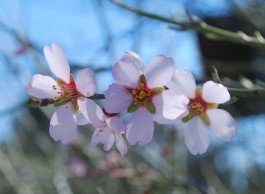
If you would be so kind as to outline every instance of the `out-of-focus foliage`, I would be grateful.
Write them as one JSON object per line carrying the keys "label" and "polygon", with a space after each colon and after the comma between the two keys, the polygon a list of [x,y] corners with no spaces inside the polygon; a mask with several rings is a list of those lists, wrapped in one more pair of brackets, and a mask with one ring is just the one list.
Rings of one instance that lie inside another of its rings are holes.
{"label": "out-of-focus foliage", "polygon": [[[215,64],[225,85],[237,87],[251,87],[252,81],[265,80],[265,51],[227,42],[209,40],[193,31],[172,31],[167,24],[161,23],[129,13],[104,0],[79,1],[61,0],[38,1],[28,0],[0,0],[0,92],[0,133],[1,137],[0,158],[0,193],[37,194],[54,194],[118,193],[147,194],[170,193],[265,193],[265,147],[264,138],[265,110],[264,99],[243,99],[225,108],[238,118],[238,134],[230,144],[224,144],[213,138],[211,148],[203,156],[192,156],[184,145],[182,131],[175,131],[173,126],[157,125],[152,143],[144,147],[130,146],[128,155],[123,158],[116,151],[105,153],[101,147],[95,148],[90,145],[90,140],[93,129],[91,126],[79,127],[77,137],[73,144],[65,146],[52,140],[48,133],[49,120],[54,110],[52,106],[39,109],[28,108],[25,87],[33,73],[50,74],[43,56],[42,49],[44,45],[56,42],[65,50],[71,63],[71,67],[74,71],[87,66],[95,70],[95,74],[98,81],[98,92],[103,92],[112,81],[110,69],[113,63],[127,50],[137,51],[143,58],[145,63],[153,56],[159,53],[174,57],[176,68],[191,70],[199,81],[211,80],[211,66]],[[180,1],[160,0],[131,0],[123,2],[136,7],[170,17],[186,19],[185,9],[189,9],[191,14],[197,15],[210,24],[234,31],[242,31],[250,35],[258,31],[265,36],[264,12],[265,2],[261,0],[239,0],[235,1],[225,0],[184,0]]]}

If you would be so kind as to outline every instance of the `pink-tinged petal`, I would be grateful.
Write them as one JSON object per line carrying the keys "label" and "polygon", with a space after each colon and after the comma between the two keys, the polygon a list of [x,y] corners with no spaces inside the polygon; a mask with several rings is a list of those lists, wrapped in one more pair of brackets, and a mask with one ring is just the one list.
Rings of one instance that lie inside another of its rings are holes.
{"label": "pink-tinged petal", "polygon": [[105,120],[109,127],[114,131],[116,132],[114,133],[119,133],[117,134],[124,133],[126,130],[126,125],[122,123],[121,119],[118,117],[108,117],[110,118],[106,118]]}
{"label": "pink-tinged petal", "polygon": [[192,99],[195,97],[196,85],[196,84],[195,80],[193,76],[190,72],[183,70],[176,70],[171,80],[167,85],[168,88],[171,89],[175,90],[182,93],[189,98]]}
{"label": "pink-tinged petal", "polygon": [[56,77],[60,78],[66,82],[67,83],[69,83],[70,79],[70,68],[65,55],[61,48],[57,45],[56,44],[52,44],[51,47],[46,46],[44,47],[44,51],[45,57],[48,63],[51,70],[54,74]]}
{"label": "pink-tinged petal", "polygon": [[171,79],[173,75],[174,71],[174,62],[172,58],[166,57],[162,55],[157,55],[151,60],[148,66],[144,70],[147,82],[147,86],[150,88],[159,87],[165,86]]}
{"label": "pink-tinged petal", "polygon": [[76,80],[76,86],[78,91],[82,94],[87,97],[94,95],[96,90],[96,85],[93,72],[89,69],[87,68],[83,68],[85,69],[80,70],[77,75]]}
{"label": "pink-tinged petal", "polygon": [[154,129],[154,124],[152,116],[152,114],[148,112],[145,108],[141,107],[134,113],[127,126],[126,136],[130,144],[133,145],[137,143],[140,145],[144,145],[150,143],[153,137]]}
{"label": "pink-tinged petal", "polygon": [[58,86],[55,80],[49,76],[45,76],[40,74],[35,74],[31,79],[29,84],[27,87],[27,91],[29,95],[39,99],[49,98],[53,98],[58,96],[58,91],[57,91],[53,88]]}
{"label": "pink-tinged petal", "polygon": [[232,138],[236,133],[236,123],[234,119],[227,111],[219,109],[211,109],[207,111],[207,114],[210,120],[211,126],[216,136],[223,141],[228,142],[232,140]]}
{"label": "pink-tinged petal", "polygon": [[153,120],[158,123],[161,124],[174,124],[175,122],[175,120],[171,120],[167,119],[166,118],[159,114],[153,114]]}
{"label": "pink-tinged petal", "polygon": [[113,67],[112,74],[117,83],[130,87],[136,87],[138,83],[140,75],[142,74],[141,67],[141,62],[138,55],[136,53],[130,52],[125,52],[122,58],[120,59],[115,63]]}
{"label": "pink-tinged petal", "polygon": [[79,112],[80,113],[76,114],[77,125],[86,125],[90,123],[89,120],[86,119],[83,114]]}
{"label": "pink-tinged petal", "polygon": [[185,129],[185,142],[190,152],[195,155],[198,154],[203,154],[207,149],[209,145],[210,139],[210,133],[207,126],[203,123],[199,117],[194,117],[193,119],[189,121]]}
{"label": "pink-tinged petal", "polygon": [[189,114],[189,111],[188,110],[186,111],[175,120],[175,125],[174,123],[175,129],[180,130],[180,129],[184,129],[187,124],[188,123],[184,123],[182,120],[182,118],[183,118]]}
{"label": "pink-tinged petal", "polygon": [[99,128],[103,127],[104,125],[105,116],[100,106],[96,104],[93,100],[85,98],[79,98],[78,101],[79,108],[80,112],[94,127]]}
{"label": "pink-tinged petal", "polygon": [[131,94],[129,92],[124,86],[117,84],[113,83],[115,84],[111,84],[108,88],[104,93],[105,98],[104,105],[105,110],[109,113],[117,113],[121,112],[126,109],[131,105],[133,98]]}
{"label": "pink-tinged petal", "polygon": [[166,90],[160,94],[154,96],[152,100],[156,108],[158,114],[162,115],[165,119],[174,120],[182,114],[187,110],[187,106],[189,102],[189,99],[185,96],[184,95],[172,90]]}
{"label": "pink-tinged petal", "polygon": [[230,100],[230,95],[226,87],[225,87],[221,84],[216,83],[212,81],[207,81],[209,82],[204,83],[203,88],[203,98],[206,102],[213,103],[221,104],[226,102]]}
{"label": "pink-tinged petal", "polygon": [[56,110],[51,119],[50,123],[49,132],[52,138],[56,141],[60,141],[64,144],[70,143],[75,137],[76,135],[77,128],[76,119],[74,115],[74,111],[72,106],[70,103],[66,103],[68,104],[61,106]]}
{"label": "pink-tinged petal", "polygon": [[105,127],[103,128],[99,128],[95,130],[92,136],[91,143],[92,145],[103,144],[104,146],[105,151],[106,151],[110,150],[115,141],[115,136],[109,127]]}
{"label": "pink-tinged petal", "polygon": [[119,151],[120,151],[121,155],[126,155],[128,151],[127,145],[126,144],[121,134],[115,134],[116,140],[116,146]]}

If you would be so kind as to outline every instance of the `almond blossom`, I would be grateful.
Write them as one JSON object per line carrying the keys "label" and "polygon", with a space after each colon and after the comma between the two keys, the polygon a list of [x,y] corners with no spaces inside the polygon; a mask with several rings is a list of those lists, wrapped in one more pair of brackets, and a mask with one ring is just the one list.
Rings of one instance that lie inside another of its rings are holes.
{"label": "almond blossom", "polygon": [[44,53],[50,69],[57,78],[56,82],[52,77],[39,74],[36,74],[32,77],[27,89],[28,94],[33,97],[39,99],[54,99],[54,105],[58,107],[52,116],[50,123],[49,132],[52,138],[56,141],[61,141],[64,145],[72,141],[76,135],[77,125],[83,125],[88,123],[88,122],[83,115],[87,110],[84,103],[94,106],[95,102],[86,98],[94,95],[96,90],[96,86],[92,71],[87,68],[82,69],[77,73],[76,80],[74,80],[74,76],[70,74],[70,67],[67,61],[67,59],[64,53],[58,45],[52,43],[51,47],[45,46],[44,49]]}
{"label": "almond blossom", "polygon": [[127,109],[128,112],[133,114],[127,125],[126,137],[131,145],[138,143],[140,145],[148,144],[152,139],[154,131],[154,119],[160,123],[175,119],[185,111],[188,100],[182,95],[177,92],[169,90],[165,90],[164,86],[171,80],[174,72],[174,61],[170,58],[160,55],[156,56],[151,60],[149,65],[144,69],[141,64],[140,58],[136,53],[130,52],[125,52],[124,56],[119,60],[117,61],[112,70],[112,74],[116,82],[110,85],[108,89],[104,92],[105,98],[104,107],[108,113],[118,113]]}
{"label": "almond blossom", "polygon": [[211,128],[216,136],[221,140],[225,142],[229,142],[236,133],[236,123],[232,116],[226,111],[218,108],[218,105],[226,102],[230,100],[230,95],[226,87],[221,84],[216,83],[212,81],[208,81],[204,83],[202,88],[197,88],[196,85],[195,80],[192,74],[186,71],[177,70],[174,75],[172,79],[167,86],[171,89],[182,93],[189,99],[189,103],[187,104],[185,113],[181,117],[177,123],[177,127],[185,129],[184,135],[186,144],[191,153],[195,155],[204,153],[207,149],[209,145],[210,141],[210,132],[207,128]]}
{"label": "almond blossom", "polygon": [[104,149],[105,151],[109,151],[112,147],[114,143],[115,143],[118,150],[120,151],[121,155],[123,155],[127,154],[127,146],[121,134],[125,134],[126,129],[126,125],[122,123],[121,119],[119,117],[115,116],[109,117],[104,114],[102,110],[98,105],[94,103],[93,105],[89,103],[84,102],[82,106],[86,106],[86,109],[90,111],[85,112],[84,116],[96,129],[93,134],[92,136],[91,143],[93,145],[103,144],[104,145]]}

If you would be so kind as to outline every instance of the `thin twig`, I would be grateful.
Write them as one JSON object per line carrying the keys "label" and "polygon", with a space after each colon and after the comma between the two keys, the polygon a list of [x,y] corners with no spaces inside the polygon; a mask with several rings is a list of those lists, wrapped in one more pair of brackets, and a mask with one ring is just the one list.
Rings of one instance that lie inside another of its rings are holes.
{"label": "thin twig", "polygon": [[177,29],[181,28],[182,29],[192,29],[202,34],[208,38],[210,38],[214,40],[224,40],[241,44],[254,47],[265,49],[265,41],[256,36],[249,36],[242,32],[234,32],[206,24],[206,23],[200,20],[193,20],[188,22],[184,21],[181,21],[173,19],[150,13],[144,11],[139,9],[133,8],[117,1],[115,0],[108,0],[111,2],[122,8],[142,16],[157,20],[171,24],[177,25],[178,27]]}

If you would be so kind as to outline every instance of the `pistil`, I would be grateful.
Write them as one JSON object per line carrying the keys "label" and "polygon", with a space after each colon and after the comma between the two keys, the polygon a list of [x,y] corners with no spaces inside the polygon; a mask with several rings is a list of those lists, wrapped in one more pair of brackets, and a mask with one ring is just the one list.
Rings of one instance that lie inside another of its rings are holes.
{"label": "pistil", "polygon": [[201,118],[206,125],[210,125],[210,121],[206,113],[208,109],[212,109],[217,108],[217,104],[211,103],[207,103],[207,102],[203,100],[202,95],[202,90],[199,88],[198,88],[195,93],[195,98],[191,99],[190,100],[190,101],[187,108],[188,108],[189,114],[183,118],[182,119],[183,122],[187,122],[193,118],[195,116],[197,116]]}
{"label": "pistil", "polygon": [[153,96],[157,94],[162,92],[164,89],[163,87],[159,88],[154,88],[152,89],[148,88],[146,81],[146,79],[144,75],[141,75],[139,79],[139,82],[136,88],[127,88],[133,97],[133,101],[131,105],[128,109],[127,111],[130,112],[134,112],[141,106],[145,106],[148,110],[149,112],[154,114],[156,111],[156,109],[152,101]]}
{"label": "pistil", "polygon": [[57,84],[58,82],[58,86],[53,85],[53,89],[57,91],[60,96],[55,99],[54,105],[56,106],[60,106],[68,102],[71,102],[73,106],[75,111],[77,112],[79,111],[79,107],[77,101],[78,97],[84,96],[83,95],[79,93],[76,87],[75,81],[72,75],[71,75],[70,79],[70,83],[67,83],[62,80],[63,79],[58,79]]}

